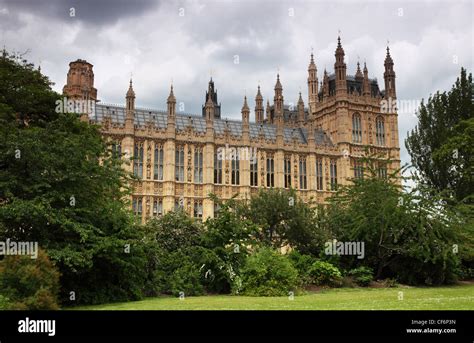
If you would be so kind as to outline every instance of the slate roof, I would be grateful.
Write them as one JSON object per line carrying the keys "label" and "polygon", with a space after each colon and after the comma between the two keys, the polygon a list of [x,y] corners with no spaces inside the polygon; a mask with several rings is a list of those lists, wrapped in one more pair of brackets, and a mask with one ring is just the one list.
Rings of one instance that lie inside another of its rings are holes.
{"label": "slate roof", "polygon": [[[95,112],[90,118],[95,122],[99,123],[103,121],[104,117],[110,116],[112,123],[122,125],[125,123],[125,106],[98,103],[95,107]],[[152,121],[157,128],[165,129],[167,125],[167,111],[140,108],[136,108],[134,125],[142,127],[145,126],[147,122]],[[206,129],[206,120],[201,116],[182,113],[176,113],[176,131],[184,131],[190,124],[196,132],[205,133]],[[239,137],[242,135],[242,125],[241,121],[226,119],[214,119],[214,129],[216,134],[220,135],[224,133],[227,126],[232,135]],[[253,123],[249,123],[249,134],[251,138],[257,138],[261,131],[267,140],[276,140],[276,125],[265,123],[261,124]],[[295,128],[285,127],[283,133],[285,142],[291,142],[295,139],[302,144],[307,144],[308,140],[308,133],[306,128]],[[333,145],[330,139],[324,131],[316,129],[314,133],[316,145]]]}

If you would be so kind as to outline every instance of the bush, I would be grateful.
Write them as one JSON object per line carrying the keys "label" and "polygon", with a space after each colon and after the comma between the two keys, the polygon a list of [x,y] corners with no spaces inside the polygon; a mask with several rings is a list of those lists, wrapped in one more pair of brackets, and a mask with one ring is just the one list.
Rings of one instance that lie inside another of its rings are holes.
{"label": "bush", "polygon": [[373,271],[372,269],[367,267],[362,266],[357,268],[353,269],[348,272],[348,275],[353,277],[357,285],[364,287],[368,286],[369,284],[373,279]]}
{"label": "bush", "polygon": [[234,292],[252,296],[284,296],[288,295],[290,291],[294,291],[298,283],[298,272],[293,266],[288,257],[280,254],[269,248],[262,248],[254,254],[247,257],[245,264],[240,270],[241,290],[234,283]]}
{"label": "bush", "polygon": [[0,310],[5,310],[9,309],[11,305],[9,299],[6,297],[0,294]]}
{"label": "bush", "polygon": [[33,259],[29,256],[7,256],[0,263],[0,293],[4,294],[0,301],[0,305],[10,309],[27,310],[54,310],[59,309],[57,301],[57,297],[59,290],[59,273],[43,250],[39,250],[37,259]]}
{"label": "bush", "polygon": [[315,260],[312,256],[303,254],[293,249],[288,255],[288,259],[289,258],[292,264],[298,272],[298,275],[300,279],[301,284],[306,285],[311,283],[311,278],[309,272],[311,267]]}
{"label": "bush", "polygon": [[342,275],[338,268],[328,262],[320,261],[315,261],[311,266],[309,270],[309,274],[313,283],[317,285],[335,286],[336,287],[341,286],[342,282]]}
{"label": "bush", "polygon": [[185,296],[200,295],[204,294],[204,288],[202,284],[201,278],[200,271],[199,267],[188,258],[185,258],[181,263],[180,267],[178,268],[170,275],[168,283],[169,285],[169,290],[173,295],[178,296],[182,292]]}

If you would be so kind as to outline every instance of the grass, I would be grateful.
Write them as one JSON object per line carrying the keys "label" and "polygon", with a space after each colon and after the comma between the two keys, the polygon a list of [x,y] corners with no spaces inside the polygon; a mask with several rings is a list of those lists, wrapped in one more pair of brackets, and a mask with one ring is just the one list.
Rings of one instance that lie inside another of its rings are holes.
{"label": "grass", "polygon": [[[176,297],[159,297],[149,298],[139,301],[88,306],[69,308],[80,310],[474,310],[474,284],[443,287],[422,288],[418,287],[382,288],[344,288],[323,290],[319,292],[300,295],[295,295],[292,301],[287,297],[254,297],[223,295],[215,295],[192,297],[187,297],[182,300]],[[403,299],[398,299],[402,291]]]}

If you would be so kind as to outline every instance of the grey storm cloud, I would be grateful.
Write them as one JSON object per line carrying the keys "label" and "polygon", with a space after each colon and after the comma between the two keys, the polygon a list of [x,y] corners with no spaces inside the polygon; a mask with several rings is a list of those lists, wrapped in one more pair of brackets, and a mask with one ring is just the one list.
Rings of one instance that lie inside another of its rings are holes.
{"label": "grey storm cloud", "polygon": [[99,26],[107,25],[115,22],[125,17],[130,17],[137,16],[152,9],[159,4],[157,1],[149,0],[136,0],[132,1],[128,0],[0,0],[0,6],[3,6],[12,12],[20,11],[26,13],[32,14],[40,17],[65,21],[70,20],[71,9],[74,10],[75,19],[84,23]]}
{"label": "grey storm cloud", "polygon": [[[203,0],[154,1],[98,0],[0,0],[0,44],[13,51],[31,51],[27,57],[34,64],[41,64],[42,70],[55,83],[54,89],[60,93],[65,82],[69,62],[81,58],[93,63],[99,99],[103,102],[123,104],[129,80],[132,75],[138,106],[165,109],[171,82],[178,102],[187,113],[200,113],[209,79],[213,75],[224,117],[239,118],[244,96],[249,97],[249,105],[253,110],[257,84],[261,86],[264,101],[272,102],[276,75],[279,70],[286,103],[296,103],[300,90],[307,103],[307,71],[311,48],[314,52],[320,82],[325,68],[332,74],[337,37],[340,30],[349,75],[355,73],[357,61],[366,62],[370,77],[376,77],[382,90],[385,51],[388,40],[395,65],[398,99],[416,102],[439,90],[449,90],[463,66],[472,72],[473,50],[473,1],[453,0],[331,1],[299,1]],[[413,129],[417,121],[414,107],[398,115],[402,163],[410,161],[403,143],[407,131]],[[75,17],[68,16],[70,7],[75,7]]]}

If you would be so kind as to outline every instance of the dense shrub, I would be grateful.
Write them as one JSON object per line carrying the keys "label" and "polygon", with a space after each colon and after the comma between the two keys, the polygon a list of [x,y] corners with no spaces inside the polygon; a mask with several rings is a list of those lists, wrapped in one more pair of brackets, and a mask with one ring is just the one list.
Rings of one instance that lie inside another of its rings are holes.
{"label": "dense shrub", "polygon": [[454,256],[443,256],[433,262],[432,260],[423,260],[416,258],[401,258],[397,265],[392,266],[393,271],[397,275],[397,279],[402,283],[414,285],[422,285],[420,284],[431,286],[445,284],[451,284],[457,281],[457,278],[454,272],[458,266],[458,259]]}
{"label": "dense shrub", "polygon": [[357,284],[357,285],[365,287],[369,285],[369,284],[373,279],[373,271],[372,269],[367,267],[362,266],[357,268],[353,269],[348,272],[348,275],[354,278],[354,280]]}
{"label": "dense shrub", "polygon": [[189,257],[185,257],[184,259],[180,261],[180,266],[176,269],[169,275],[168,286],[170,293],[176,296],[180,295],[182,292],[185,296],[200,295],[204,294],[204,288],[199,268]]}
{"label": "dense shrub", "polygon": [[5,296],[0,294],[0,310],[4,310],[9,309],[11,305],[9,299]]}
{"label": "dense shrub", "polygon": [[306,285],[311,283],[312,279],[310,275],[310,271],[311,267],[315,260],[312,256],[308,255],[302,254],[296,250],[292,250],[288,255],[288,257],[298,272],[299,279],[302,285]]}
{"label": "dense shrub", "polygon": [[4,296],[0,300],[0,305],[10,309],[33,310],[51,310],[58,309],[57,297],[59,289],[59,273],[46,254],[43,250],[39,250],[37,258],[32,260],[30,256],[6,256],[0,263],[0,292]]}
{"label": "dense shrub", "polygon": [[252,296],[283,296],[288,295],[290,291],[294,291],[298,283],[298,273],[291,263],[287,256],[282,255],[275,251],[269,248],[262,248],[255,253],[247,257],[245,265],[241,269],[240,273],[241,285],[241,289],[234,289],[234,292]]}
{"label": "dense shrub", "polygon": [[309,274],[313,283],[317,285],[334,286],[340,286],[342,283],[342,275],[337,267],[328,262],[322,261],[315,261],[311,266],[309,270]]}

